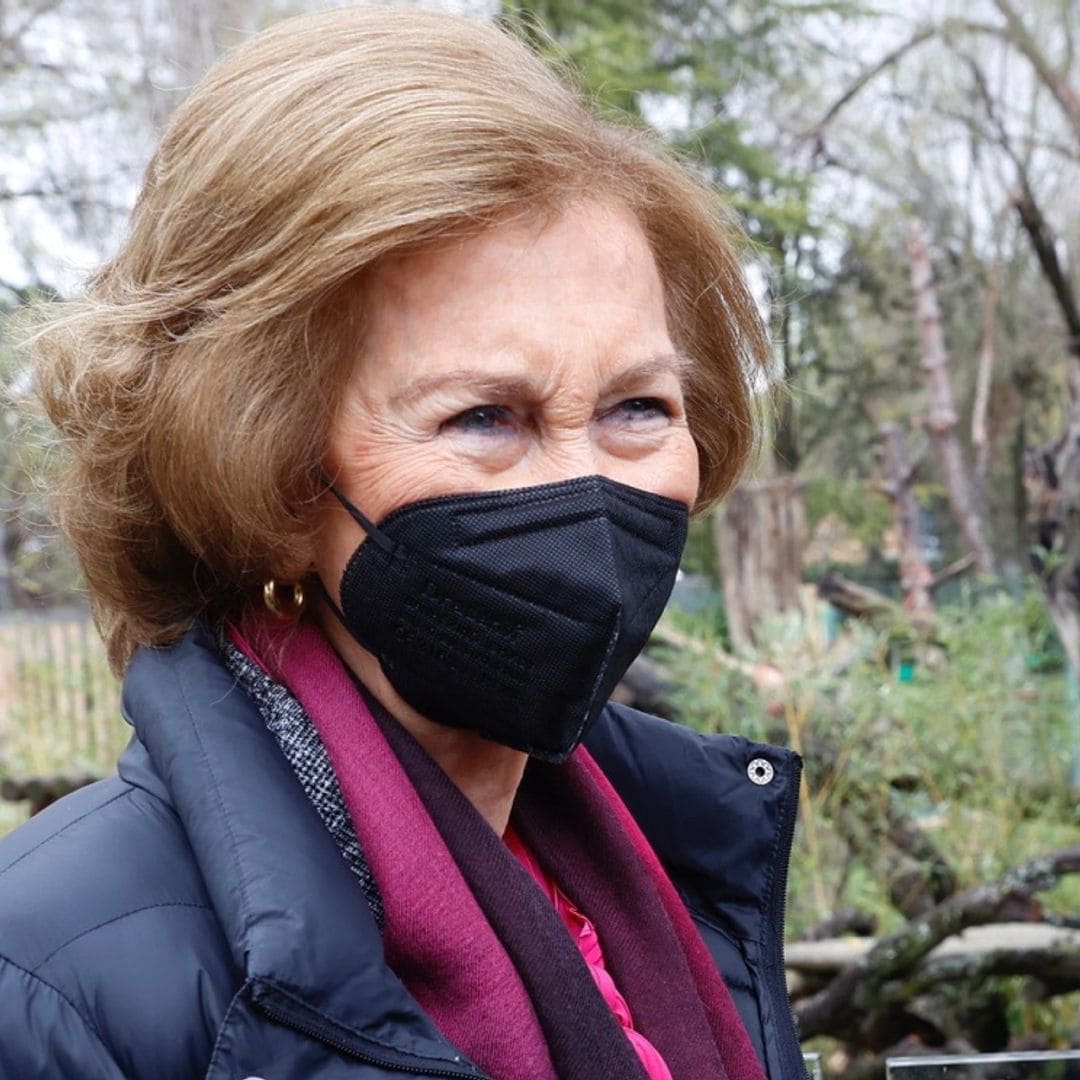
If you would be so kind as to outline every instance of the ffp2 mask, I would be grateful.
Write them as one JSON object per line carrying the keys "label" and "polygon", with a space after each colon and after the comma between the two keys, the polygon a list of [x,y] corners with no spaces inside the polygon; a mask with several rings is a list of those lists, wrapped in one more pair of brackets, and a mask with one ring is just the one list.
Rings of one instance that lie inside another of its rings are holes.
{"label": "ffp2 mask", "polygon": [[534,487],[438,497],[402,506],[375,525],[335,490],[335,494],[368,535],[347,562],[339,587],[339,617],[355,639],[377,657],[387,678],[402,699],[429,720],[468,730],[550,761],[562,761],[577,746],[651,632],[670,595],[686,538],[688,511],[682,503],[595,475]]}

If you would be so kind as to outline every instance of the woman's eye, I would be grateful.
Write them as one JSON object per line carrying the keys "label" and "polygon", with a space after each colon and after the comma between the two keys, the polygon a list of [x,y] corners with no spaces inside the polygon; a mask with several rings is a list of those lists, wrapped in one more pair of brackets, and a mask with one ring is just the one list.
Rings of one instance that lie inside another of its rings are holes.
{"label": "woman's eye", "polygon": [[484,405],[468,409],[443,423],[441,427],[469,433],[488,434],[498,434],[512,429],[514,425],[514,415],[508,407],[496,405]]}
{"label": "woman's eye", "polygon": [[672,415],[672,411],[668,403],[659,398],[649,397],[628,399],[620,403],[611,411],[617,418],[634,422],[664,418],[668,418]]}

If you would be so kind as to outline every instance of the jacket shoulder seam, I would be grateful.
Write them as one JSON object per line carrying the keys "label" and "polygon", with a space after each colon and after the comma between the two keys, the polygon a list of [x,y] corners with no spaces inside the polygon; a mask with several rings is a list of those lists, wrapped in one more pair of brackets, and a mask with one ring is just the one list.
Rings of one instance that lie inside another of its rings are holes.
{"label": "jacket shoulder seam", "polygon": [[210,911],[210,906],[204,903],[185,901],[167,901],[159,903],[144,905],[108,918],[93,926],[84,929],[53,949],[48,955],[36,964],[31,974],[35,973],[66,948],[86,936],[115,923],[147,911],[166,908],[189,908]]}
{"label": "jacket shoulder seam", "polygon": [[60,828],[44,837],[0,870],[1,877],[25,859],[53,840],[89,817],[122,798],[129,797],[136,789],[125,780],[118,781],[126,786],[123,790],[112,796],[104,802],[94,806],[70,821]]}
{"label": "jacket shoulder seam", "polygon": [[78,1007],[63,991],[34,972],[24,967],[5,955],[0,954],[0,965],[5,965],[18,972],[35,983],[51,991],[75,1014],[105,1052],[109,1060],[115,1063],[113,1055],[99,1030],[89,1017],[82,1012]]}

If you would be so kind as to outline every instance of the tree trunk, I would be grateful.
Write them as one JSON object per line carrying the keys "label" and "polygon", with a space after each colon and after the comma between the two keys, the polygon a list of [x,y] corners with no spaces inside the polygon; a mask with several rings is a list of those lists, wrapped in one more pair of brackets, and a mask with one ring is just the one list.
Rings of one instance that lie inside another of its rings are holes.
{"label": "tree trunk", "polygon": [[774,343],[779,350],[782,369],[780,373],[781,385],[774,414],[774,432],[771,440],[774,468],[778,474],[797,473],[800,463],[800,451],[796,422],[793,393],[788,383],[794,374],[792,327],[792,314],[795,306],[788,300],[797,290],[796,278],[800,259],[799,239],[797,235],[790,241],[781,234],[775,241],[775,249],[779,268],[776,272],[779,278],[776,291],[770,286],[769,297],[771,330]]}
{"label": "tree trunk", "polygon": [[728,626],[732,643],[736,648],[753,646],[757,625],[767,616],[798,610],[806,527],[802,485],[793,475],[744,483],[728,496],[721,510],[713,517],[714,541],[721,570]]}
{"label": "tree trunk", "polygon": [[884,425],[881,430],[884,443],[886,479],[883,489],[892,502],[894,523],[897,533],[901,590],[903,594],[903,608],[918,622],[924,622],[933,617],[934,609],[932,597],[933,574],[924,556],[924,547],[919,518],[919,507],[912,490],[913,468],[908,462],[902,431],[895,425]]}
{"label": "tree trunk", "polygon": [[1031,539],[1031,558],[1048,600],[1048,606],[1070,664],[1073,680],[1080,680],[1080,303],[1060,259],[1054,236],[1023,175],[1020,193],[1013,202],[1060,312],[1066,333],[1068,405],[1063,433],[1050,447],[1026,453],[1024,475]]}
{"label": "tree trunk", "polygon": [[929,405],[925,425],[931,438],[954,517],[975,558],[976,569],[981,573],[993,573],[994,560],[984,535],[983,523],[957,432],[958,419],[949,376],[949,357],[945,344],[924,227],[919,219],[913,219],[910,228],[908,251],[912,286],[915,297],[922,347],[922,368],[926,372],[929,394]]}
{"label": "tree trunk", "polygon": [[972,412],[971,439],[976,458],[975,473],[978,496],[982,502],[988,472],[990,444],[988,431],[987,418],[995,354],[996,316],[1000,293],[1000,267],[996,264],[991,264],[988,273],[975,395]]}
{"label": "tree trunk", "polygon": [[1066,430],[1054,445],[1042,451],[1029,451],[1025,465],[1025,487],[1027,491],[1032,539],[1031,558],[1048,600],[1048,606],[1074,675],[1080,675],[1080,398],[1072,398]]}
{"label": "tree trunk", "polygon": [[8,555],[8,534],[9,528],[6,516],[7,508],[0,504],[0,611],[10,610],[14,605],[12,582],[13,582],[13,573],[11,561]]}

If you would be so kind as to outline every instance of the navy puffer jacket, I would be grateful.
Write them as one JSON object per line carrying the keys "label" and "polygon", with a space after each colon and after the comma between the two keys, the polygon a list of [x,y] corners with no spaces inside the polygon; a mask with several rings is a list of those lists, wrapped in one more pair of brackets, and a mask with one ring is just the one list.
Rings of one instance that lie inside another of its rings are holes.
{"label": "navy puffer jacket", "polygon": [[[208,634],[196,629],[171,649],[140,652],[131,664],[123,690],[124,712],[136,731],[114,777],[74,793],[0,841],[0,1077],[4,1080],[193,1080],[309,1080],[387,1080],[405,1077],[480,1077],[480,1073],[446,1041],[384,962],[378,929],[357,883],[254,706],[223,666]],[[627,709],[611,705],[588,740],[590,749],[630,807],[670,872],[727,980],[771,1080],[793,1080],[804,1075],[784,988],[781,931],[786,871],[797,799],[799,761],[793,754],[733,737],[706,737]]]}

